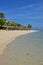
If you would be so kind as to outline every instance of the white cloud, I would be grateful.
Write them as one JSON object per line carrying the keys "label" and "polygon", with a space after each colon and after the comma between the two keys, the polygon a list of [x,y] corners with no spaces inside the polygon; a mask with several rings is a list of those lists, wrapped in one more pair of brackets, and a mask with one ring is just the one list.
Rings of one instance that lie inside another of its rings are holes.
{"label": "white cloud", "polygon": [[35,5],[33,4],[25,6],[18,8],[15,9],[22,9],[31,8]]}

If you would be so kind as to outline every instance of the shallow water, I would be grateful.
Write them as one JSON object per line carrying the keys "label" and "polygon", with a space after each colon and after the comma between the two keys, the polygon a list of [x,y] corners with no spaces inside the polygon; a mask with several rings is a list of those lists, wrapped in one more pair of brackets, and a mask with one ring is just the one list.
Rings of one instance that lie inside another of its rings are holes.
{"label": "shallow water", "polygon": [[4,51],[4,52],[0,57],[0,65],[43,65],[43,31],[39,31],[41,32],[37,32],[29,34],[22,36],[17,37],[15,41],[14,41],[9,45],[7,47]]}

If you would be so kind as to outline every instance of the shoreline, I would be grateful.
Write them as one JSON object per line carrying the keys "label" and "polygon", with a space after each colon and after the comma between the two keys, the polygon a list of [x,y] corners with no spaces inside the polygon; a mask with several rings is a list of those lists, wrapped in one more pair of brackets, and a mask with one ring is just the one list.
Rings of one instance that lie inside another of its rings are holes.
{"label": "shoreline", "polygon": [[0,55],[2,55],[7,46],[8,45],[19,36],[31,33],[35,32],[39,32],[36,30],[29,30],[31,31],[27,30],[28,31],[24,30],[23,31],[21,30],[16,30],[12,31],[0,30],[0,44],[1,42],[0,47]]}

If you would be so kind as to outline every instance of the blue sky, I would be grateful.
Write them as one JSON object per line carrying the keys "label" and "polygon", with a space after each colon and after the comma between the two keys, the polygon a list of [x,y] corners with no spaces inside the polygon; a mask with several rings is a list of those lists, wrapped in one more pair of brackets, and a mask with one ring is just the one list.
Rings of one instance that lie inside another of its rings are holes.
{"label": "blue sky", "polygon": [[43,29],[43,0],[0,0],[0,12],[3,12],[5,14],[6,18],[7,19],[11,21],[16,21],[14,22],[20,23],[25,25],[30,24],[32,24],[34,29]]}

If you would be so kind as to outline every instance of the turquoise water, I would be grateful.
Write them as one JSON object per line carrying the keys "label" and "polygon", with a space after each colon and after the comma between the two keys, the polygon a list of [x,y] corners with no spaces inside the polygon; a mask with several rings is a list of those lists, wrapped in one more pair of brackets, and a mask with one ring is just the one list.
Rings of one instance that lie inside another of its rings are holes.
{"label": "turquoise water", "polygon": [[0,56],[0,65],[43,65],[43,31],[39,31],[41,32],[37,32],[25,35],[17,37],[15,41],[14,41],[9,45],[7,47],[5,51],[4,49],[4,53]]}

